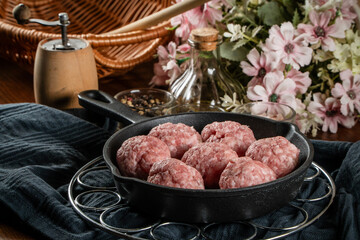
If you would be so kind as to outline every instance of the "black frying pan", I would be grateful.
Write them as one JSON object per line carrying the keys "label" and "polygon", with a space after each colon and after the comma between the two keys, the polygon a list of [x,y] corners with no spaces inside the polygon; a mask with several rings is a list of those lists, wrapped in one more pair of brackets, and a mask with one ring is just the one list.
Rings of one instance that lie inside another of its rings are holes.
{"label": "black frying pan", "polygon": [[[232,113],[216,112],[187,113],[150,118],[146,118],[137,114],[108,94],[93,89],[79,94],[79,103],[84,107],[123,122],[130,125],[115,133],[105,144],[103,151],[103,156],[112,173],[117,188],[122,197],[127,200],[129,205],[141,212],[170,220],[176,221],[197,223],[222,222],[250,219],[263,215],[283,206],[296,196],[304,180],[305,174],[313,159],[313,147],[310,141],[299,132],[298,128],[289,123],[275,121],[259,117]],[[204,126],[215,121],[224,121],[226,120],[236,121],[249,126],[253,131],[256,139],[280,135],[285,137],[300,149],[299,166],[290,174],[271,182],[246,188],[221,190],[219,189],[197,190],[174,188],[153,184],[134,178],[121,176],[116,163],[116,152],[124,141],[133,136],[146,134],[154,127],[165,122],[183,123],[194,127],[200,133]]]}

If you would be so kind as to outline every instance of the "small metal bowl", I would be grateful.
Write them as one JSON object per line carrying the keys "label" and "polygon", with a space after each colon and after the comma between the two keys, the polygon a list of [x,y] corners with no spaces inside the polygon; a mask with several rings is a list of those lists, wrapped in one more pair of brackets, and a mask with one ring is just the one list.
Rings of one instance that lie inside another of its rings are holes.
{"label": "small metal bowl", "polygon": [[164,115],[164,112],[175,104],[175,99],[173,95],[169,92],[165,90],[152,88],[140,88],[138,89],[131,89],[122,91],[118,93],[114,96],[117,100],[126,105],[133,110],[137,112],[141,115],[151,117]]}

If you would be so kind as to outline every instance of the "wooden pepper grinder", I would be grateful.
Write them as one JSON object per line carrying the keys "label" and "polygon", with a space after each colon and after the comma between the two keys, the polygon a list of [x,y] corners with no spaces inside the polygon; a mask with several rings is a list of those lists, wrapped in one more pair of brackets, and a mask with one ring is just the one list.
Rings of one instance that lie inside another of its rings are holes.
{"label": "wooden pepper grinder", "polygon": [[25,4],[20,4],[13,9],[13,15],[19,24],[31,23],[38,23],[47,26],[61,26],[61,38],[57,38],[45,39],[39,42],[35,58],[34,71],[34,93],[36,103],[43,104],[60,109],[79,108],[77,95],[82,91],[90,89],[98,89],[98,79],[95,61],[93,51],[89,43],[85,39],[71,38],[67,38],[67,27],[70,23],[67,13],[59,13],[59,21],[47,21],[39,19],[30,19],[30,10]]}

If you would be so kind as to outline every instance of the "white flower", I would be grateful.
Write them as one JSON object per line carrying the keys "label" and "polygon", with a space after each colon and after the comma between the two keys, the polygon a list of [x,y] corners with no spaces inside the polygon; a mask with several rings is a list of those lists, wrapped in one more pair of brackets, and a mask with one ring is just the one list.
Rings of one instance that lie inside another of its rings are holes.
{"label": "white flower", "polygon": [[253,5],[260,5],[264,3],[266,1],[264,0],[251,0],[247,2],[250,3]]}
{"label": "white flower", "polygon": [[233,42],[239,39],[242,39],[243,37],[243,35],[246,30],[246,26],[242,26],[238,24],[227,24],[227,29],[228,27],[229,32],[225,32],[223,35],[228,38],[231,38],[230,41]]}
{"label": "white flower", "polygon": [[342,0],[306,0],[305,3],[304,8],[306,13],[308,13],[313,10],[320,11],[325,11],[340,6],[342,2]]}
{"label": "white flower", "polygon": [[336,58],[341,61],[346,61],[347,58],[351,57],[351,53],[350,46],[349,44],[341,44],[337,42],[336,41],[335,47],[336,45],[335,51],[333,53],[335,58]]}
{"label": "white flower", "polygon": [[226,108],[226,110],[230,110],[231,108],[235,108],[241,105],[241,103],[237,100],[237,96],[235,92],[233,94],[233,99],[231,99],[231,97],[226,94],[225,95],[224,97],[220,97],[221,100],[223,101],[222,106]]}
{"label": "white flower", "polygon": [[360,74],[360,57],[353,57],[352,60],[352,69],[351,69],[354,74]]}
{"label": "white flower", "polygon": [[[344,70],[349,69],[355,74],[360,74],[360,37],[356,31],[356,35],[353,31],[350,30],[346,32],[346,43],[342,44],[336,40],[335,45],[335,50],[333,53],[334,58],[331,62],[327,67],[333,72],[339,72]],[[314,58],[316,60],[320,57],[315,55]]]}
{"label": "white flower", "polygon": [[336,59],[333,59],[330,64],[327,65],[327,68],[333,72],[340,72],[347,69],[352,69],[352,65],[351,61],[340,61]]}
{"label": "white flower", "polygon": [[353,30],[351,29],[350,29],[346,31],[345,34],[345,38],[347,42],[353,42],[355,38],[358,33],[356,33],[356,36]]}
{"label": "white flower", "polygon": [[236,6],[236,0],[221,0],[222,4],[228,9],[233,7]]}
{"label": "white flower", "polygon": [[354,37],[353,41],[350,46],[352,54],[358,57],[360,57],[360,37],[357,32],[356,35]]}
{"label": "white flower", "polygon": [[323,124],[323,122],[321,118],[314,114],[308,111],[307,108],[311,101],[311,93],[306,95],[306,97],[302,103],[301,100],[297,98],[296,101],[297,105],[295,111],[296,109],[297,114],[296,119],[296,124],[299,128],[299,129],[302,133],[306,134],[311,131],[312,136],[315,137],[319,128],[319,126]]}
{"label": "white flower", "polygon": [[325,51],[321,49],[316,49],[318,50],[314,51],[315,54],[313,56],[313,60],[315,60],[316,64],[319,62],[323,62],[334,58],[334,57],[331,51]]}

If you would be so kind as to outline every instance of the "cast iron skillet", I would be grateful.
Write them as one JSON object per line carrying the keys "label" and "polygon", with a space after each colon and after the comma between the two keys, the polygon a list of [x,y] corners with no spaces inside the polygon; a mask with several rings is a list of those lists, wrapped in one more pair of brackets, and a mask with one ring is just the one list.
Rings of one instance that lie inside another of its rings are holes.
{"label": "cast iron skillet", "polygon": [[[249,219],[263,215],[283,206],[296,196],[304,180],[305,174],[313,159],[313,147],[310,141],[303,136],[295,126],[289,123],[275,121],[253,116],[230,113],[210,112],[188,113],[150,118],[145,118],[137,114],[108,94],[94,90],[90,90],[79,93],[79,103],[84,107],[123,122],[130,125],[117,132],[106,141],[103,151],[103,156],[112,173],[115,184],[122,197],[127,200],[129,205],[141,212],[157,217],[164,218],[168,220],[195,223],[224,222]],[[300,149],[299,164],[296,170],[283,177],[271,182],[247,188],[222,190],[218,189],[197,190],[174,188],[153,184],[134,178],[121,176],[116,163],[116,152],[123,142],[130,137],[147,134],[154,127],[165,122],[182,123],[192,126],[200,132],[205,125],[216,121],[224,121],[232,120],[249,126],[253,131],[256,139],[280,135],[285,137]]]}

